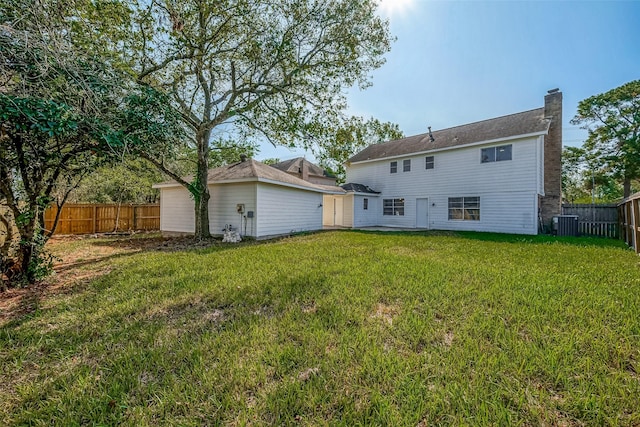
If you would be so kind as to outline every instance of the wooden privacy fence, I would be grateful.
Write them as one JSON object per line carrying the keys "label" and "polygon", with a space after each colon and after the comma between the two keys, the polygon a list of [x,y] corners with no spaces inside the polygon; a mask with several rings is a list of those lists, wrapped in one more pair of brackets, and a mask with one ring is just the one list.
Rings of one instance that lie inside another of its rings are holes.
{"label": "wooden privacy fence", "polygon": [[623,239],[629,246],[633,247],[636,253],[640,254],[640,193],[637,193],[622,201],[618,206],[621,235]]}
{"label": "wooden privacy fence", "polygon": [[[125,231],[160,230],[160,208],[158,204],[65,204],[62,209],[54,235],[71,234],[88,234]],[[50,230],[53,224],[58,208],[53,204],[45,212],[45,229]]]}
{"label": "wooden privacy fence", "polygon": [[618,209],[616,204],[601,204],[597,205],[589,204],[563,204],[562,209],[563,215],[578,215],[578,231],[580,235],[586,235],[613,238],[619,238],[619,232]]}

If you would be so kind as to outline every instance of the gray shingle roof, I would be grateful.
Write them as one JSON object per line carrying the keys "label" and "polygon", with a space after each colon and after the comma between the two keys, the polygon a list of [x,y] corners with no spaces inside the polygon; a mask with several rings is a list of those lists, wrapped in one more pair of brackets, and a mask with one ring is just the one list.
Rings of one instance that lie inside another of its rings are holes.
{"label": "gray shingle roof", "polygon": [[341,186],[344,190],[348,191],[352,191],[358,193],[363,193],[380,194],[380,192],[378,192],[365,185],[361,184],[353,183],[347,183]]}
{"label": "gray shingle roof", "polygon": [[291,159],[270,165],[270,166],[285,172],[294,173],[301,173],[303,163],[306,164],[309,175],[324,176],[326,175],[324,170],[318,166],[310,162],[301,156],[297,158]]}
{"label": "gray shingle roof", "polygon": [[435,141],[431,142],[428,133],[421,134],[383,143],[371,145],[348,159],[352,163],[405,155],[432,150],[451,148],[478,142],[494,140],[522,135],[548,132],[550,120],[544,117],[544,107],[532,110],[523,112],[477,122],[432,132]]}
{"label": "gray shingle roof", "polygon": [[[343,193],[344,191],[340,187],[315,184],[308,182],[275,168],[252,159],[208,170],[208,184],[218,184],[239,181],[262,181],[266,180],[285,185],[299,187],[307,188],[311,190],[324,192]],[[174,184],[179,185],[176,181],[169,181],[158,184],[158,186],[165,186]],[[187,181],[192,179],[190,176]]]}

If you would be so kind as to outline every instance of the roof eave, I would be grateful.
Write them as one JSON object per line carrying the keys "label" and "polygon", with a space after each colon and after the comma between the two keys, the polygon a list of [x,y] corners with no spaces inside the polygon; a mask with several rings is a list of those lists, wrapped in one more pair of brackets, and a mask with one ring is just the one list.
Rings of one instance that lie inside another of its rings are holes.
{"label": "roof eave", "polygon": [[371,193],[361,192],[349,191],[346,193],[351,194],[362,196],[380,197],[381,193]]}
{"label": "roof eave", "polygon": [[307,191],[317,192],[325,194],[344,194],[344,191],[336,191],[334,192],[330,190],[317,187],[313,187],[284,182],[270,179],[266,178],[257,178],[258,183],[259,182],[282,186],[299,189]]}
{"label": "roof eave", "polygon": [[348,163],[353,164],[367,163],[371,162],[416,156],[424,154],[447,151],[483,145],[493,144],[506,141],[510,141],[529,138],[548,134],[548,128],[546,130],[525,134],[499,138],[470,143],[435,149],[425,150],[402,154],[392,156],[378,157],[373,159],[369,159],[357,161],[348,161]]}

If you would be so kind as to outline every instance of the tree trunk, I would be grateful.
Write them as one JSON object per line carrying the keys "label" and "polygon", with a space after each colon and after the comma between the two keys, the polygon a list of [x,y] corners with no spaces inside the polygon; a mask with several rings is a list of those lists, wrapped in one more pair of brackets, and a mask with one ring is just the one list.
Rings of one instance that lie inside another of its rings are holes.
{"label": "tree trunk", "polygon": [[4,227],[6,231],[5,235],[5,239],[0,249],[0,292],[4,291],[7,287],[7,283],[5,283],[5,277],[9,282],[12,277],[12,268],[14,264],[12,249],[13,239],[14,241],[13,232],[13,223],[5,216],[6,214],[0,213],[0,222]]}
{"label": "tree trunk", "polygon": [[623,183],[623,197],[626,198],[630,196],[631,194],[631,179],[625,177]]}
{"label": "tree trunk", "polygon": [[18,262],[19,268],[18,275],[27,283],[33,283],[35,280],[35,276],[33,268],[30,268],[35,256],[37,256],[34,250],[35,246],[35,242],[34,242],[37,224],[36,223],[37,213],[34,213],[33,218],[30,218],[28,223],[23,225],[17,224],[20,237],[20,241],[18,249]]}
{"label": "tree trunk", "polygon": [[210,130],[199,130],[196,135],[197,149],[198,153],[197,170],[196,176],[192,184],[194,188],[192,192],[194,196],[195,206],[195,237],[197,240],[211,237],[209,222],[209,215],[208,204],[210,197],[207,181],[208,181],[208,168],[209,146]]}
{"label": "tree trunk", "polygon": [[39,263],[38,259],[43,249],[46,239],[43,233],[43,225],[42,223],[44,214],[42,209],[35,203],[30,205],[28,213],[28,220],[22,222],[16,220],[16,226],[18,231],[20,242],[17,250],[17,254],[15,266],[15,279],[29,284],[34,283],[38,274]]}

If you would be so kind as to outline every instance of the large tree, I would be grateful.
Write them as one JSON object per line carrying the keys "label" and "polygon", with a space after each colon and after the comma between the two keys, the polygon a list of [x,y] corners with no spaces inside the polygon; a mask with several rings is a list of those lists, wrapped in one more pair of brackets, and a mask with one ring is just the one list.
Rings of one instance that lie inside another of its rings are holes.
{"label": "large tree", "polygon": [[196,152],[197,166],[193,179],[184,179],[160,159],[142,152],[146,158],[187,188],[192,193],[195,203],[195,236],[200,238],[209,236],[207,172],[211,150],[219,139],[233,139],[245,141],[268,141],[275,145],[315,148],[330,139],[339,128],[346,106],[344,90],[355,85],[365,88],[369,83],[369,72],[383,64],[383,55],[391,48],[388,24],[375,13],[377,3],[373,0],[222,0],[146,1],[131,2],[131,16],[135,26],[132,38],[123,45],[131,55],[128,59],[139,82],[170,92],[187,128]]}
{"label": "large tree", "polygon": [[570,146],[563,149],[562,158],[562,186],[563,198],[570,203],[610,203],[620,199],[622,196],[623,186],[618,182],[608,173],[601,160],[583,148]]}
{"label": "large tree", "polygon": [[50,265],[50,259],[43,255],[44,245],[55,229],[44,230],[44,212],[56,193],[63,204],[72,189],[101,161],[129,144],[140,145],[174,134],[167,100],[156,90],[138,86],[115,68],[102,46],[87,48],[87,33],[96,28],[83,18],[83,14],[93,10],[100,2],[40,0],[6,0],[0,13],[0,76],[2,83],[0,94],[0,197],[9,209],[0,222],[15,226],[17,249],[12,239],[6,239],[2,247],[1,274],[14,281],[32,282],[45,273]]}
{"label": "large tree", "polygon": [[602,94],[592,96],[579,103],[577,113],[571,123],[581,125],[589,131],[584,147],[591,155],[600,159],[602,166],[602,172],[623,183],[624,197],[628,197],[631,193],[632,180],[640,178],[640,80],[635,80]]}

